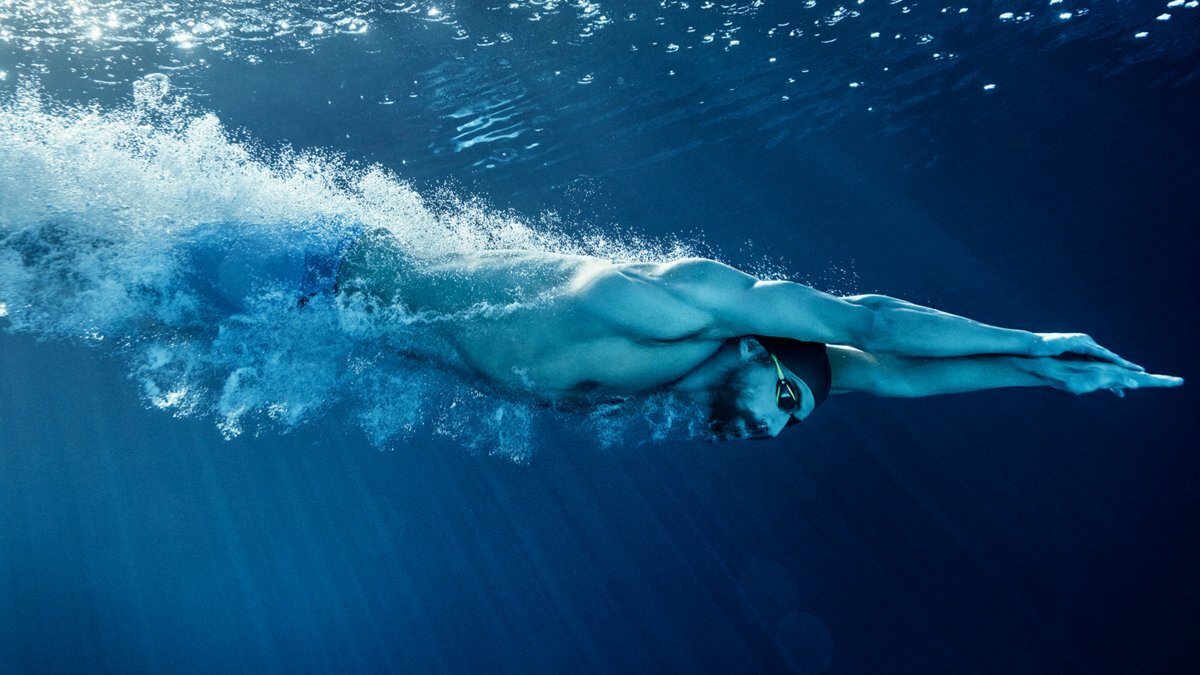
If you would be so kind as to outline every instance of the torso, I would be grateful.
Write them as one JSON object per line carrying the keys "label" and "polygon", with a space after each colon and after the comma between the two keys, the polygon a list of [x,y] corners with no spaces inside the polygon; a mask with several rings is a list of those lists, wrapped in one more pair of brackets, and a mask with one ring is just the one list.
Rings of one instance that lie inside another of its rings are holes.
{"label": "torso", "polygon": [[458,255],[434,262],[414,261],[386,238],[373,237],[354,247],[343,261],[338,283],[346,290],[369,293],[386,303],[401,303],[407,312],[432,318],[431,324],[457,351],[465,363],[496,385],[515,393],[567,403],[607,396],[634,395],[667,388],[704,363],[719,348],[721,340],[709,334],[709,317],[670,296],[652,278],[654,265],[618,264],[592,257],[510,251]]}

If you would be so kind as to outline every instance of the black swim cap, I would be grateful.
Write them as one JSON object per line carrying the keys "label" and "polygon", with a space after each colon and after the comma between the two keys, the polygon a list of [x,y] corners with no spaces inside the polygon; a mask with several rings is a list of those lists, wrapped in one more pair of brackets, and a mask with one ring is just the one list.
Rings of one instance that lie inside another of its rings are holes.
{"label": "black swim cap", "polygon": [[800,341],[791,339],[752,335],[767,351],[775,355],[786,368],[802,380],[813,393],[816,406],[822,405],[830,393],[832,376],[825,343]]}

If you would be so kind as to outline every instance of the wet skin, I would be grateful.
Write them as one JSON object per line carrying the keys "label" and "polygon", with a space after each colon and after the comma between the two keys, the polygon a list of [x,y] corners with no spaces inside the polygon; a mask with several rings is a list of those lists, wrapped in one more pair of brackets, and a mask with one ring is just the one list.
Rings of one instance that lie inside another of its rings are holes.
{"label": "wet skin", "polygon": [[753,333],[828,344],[835,393],[862,392],[883,396],[925,396],[1003,387],[1048,386],[1075,393],[1180,386],[1182,378],[1151,374],[1080,333],[1039,333],[996,327],[882,295],[838,297],[787,281],[764,281],[712,260],[692,258],[659,263],[618,263],[594,257],[523,251],[493,251],[449,255],[433,260],[413,258],[384,230],[362,238],[344,257],[337,280],[342,293],[381,307],[400,306],[407,322],[418,316],[451,345],[469,369],[510,396],[566,405],[584,404],[607,396],[631,397],[669,390],[710,406],[719,385],[736,378],[743,389],[734,406],[745,422],[736,438],[777,435],[794,416],[779,409],[773,396],[777,372]]}

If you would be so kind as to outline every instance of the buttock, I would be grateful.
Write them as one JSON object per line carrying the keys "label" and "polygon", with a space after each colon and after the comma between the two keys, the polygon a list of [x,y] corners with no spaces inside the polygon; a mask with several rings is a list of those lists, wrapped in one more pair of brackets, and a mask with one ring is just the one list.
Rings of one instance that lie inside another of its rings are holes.
{"label": "buttock", "polygon": [[343,256],[364,233],[364,228],[351,226],[315,227],[311,229],[274,228],[243,223],[205,224],[191,232],[182,246],[182,260],[189,285],[211,308],[228,313],[244,312],[250,299],[269,291],[280,291],[295,295],[297,302],[303,304],[316,295],[336,293],[336,277]]}

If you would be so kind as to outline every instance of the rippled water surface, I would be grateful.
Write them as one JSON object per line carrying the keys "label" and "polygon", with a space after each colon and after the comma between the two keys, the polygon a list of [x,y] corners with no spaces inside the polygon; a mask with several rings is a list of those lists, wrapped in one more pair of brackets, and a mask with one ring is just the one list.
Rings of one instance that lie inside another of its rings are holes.
{"label": "rippled water surface", "polygon": [[[1181,85],[1196,78],[1196,6],[1190,2],[1002,2],[947,4],[892,2],[708,2],[604,3],[547,1],[506,3],[248,2],[7,2],[0,9],[0,47],[5,51],[6,79],[52,78],[76,99],[126,96],[131,79],[148,72],[168,73],[177,87],[204,98],[236,94],[270,108],[300,105],[342,127],[370,118],[373,136],[348,145],[379,158],[399,158],[460,177],[502,165],[529,164],[541,167],[581,160],[579,143],[655,141],[658,146],[641,161],[654,161],[731,134],[762,134],[766,147],[797,140],[844,117],[868,114],[881,134],[915,124],[912,108],[942,99],[999,95],[1037,78],[1038,64],[1057,59],[1086,59],[1085,70],[1108,78],[1142,62],[1157,62],[1159,86]],[[391,153],[380,153],[378,132],[385,127]],[[662,140],[663,128],[679,132]]]}
{"label": "rippled water surface", "polygon": [[840,293],[884,292],[1008,326],[1085,332],[1154,370],[1191,377],[1196,366],[1195,287],[1200,7],[1195,0],[1058,0],[937,3],[878,0],[391,2],[47,2],[0,0],[0,671],[374,671],[1167,672],[1194,658],[1196,446],[1193,387],[1115,399],[1021,390],[905,402],[840,397],[777,440],[751,446],[708,442],[688,408],[664,398],[575,416],[499,401],[484,385],[429,366],[423,316],[384,336],[370,314],[320,298],[300,313],[286,293],[265,292],[234,314],[205,304],[188,252],[218,224],[235,224],[222,243],[241,250],[335,241],[361,226],[388,227],[416,259],[467,250],[514,248],[657,260],[693,253]]}

